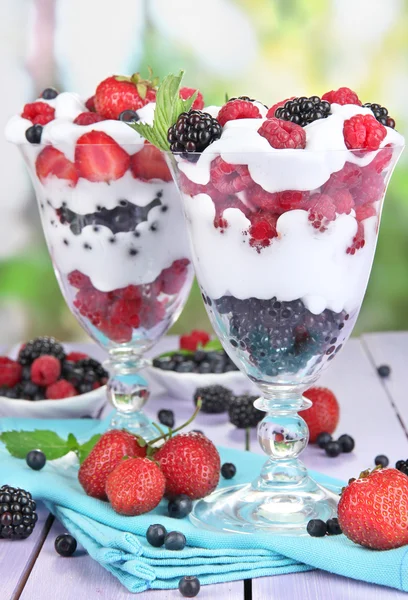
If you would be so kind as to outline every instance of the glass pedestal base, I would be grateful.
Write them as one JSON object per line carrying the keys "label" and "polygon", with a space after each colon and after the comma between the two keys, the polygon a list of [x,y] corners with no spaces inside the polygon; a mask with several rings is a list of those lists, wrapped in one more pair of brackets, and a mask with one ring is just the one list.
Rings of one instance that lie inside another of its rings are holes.
{"label": "glass pedestal base", "polygon": [[305,535],[308,521],[312,519],[321,519],[325,521],[337,515],[337,505],[339,498],[337,493],[321,486],[308,476],[295,486],[280,483],[272,489],[261,489],[257,486],[258,480],[253,483],[220,489],[209,496],[196,502],[190,517],[191,521],[198,527],[226,533],[236,533],[249,534],[259,532],[268,532],[283,535]]}

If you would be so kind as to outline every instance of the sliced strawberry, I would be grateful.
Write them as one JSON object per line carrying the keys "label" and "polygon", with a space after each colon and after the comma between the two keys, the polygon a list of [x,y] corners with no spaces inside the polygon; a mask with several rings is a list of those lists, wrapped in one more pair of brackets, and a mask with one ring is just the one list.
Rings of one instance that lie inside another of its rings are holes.
{"label": "sliced strawberry", "polygon": [[78,115],[73,122],[78,125],[84,126],[92,124],[98,122],[103,121],[106,119],[104,117],[95,112],[83,112]]}
{"label": "sliced strawberry", "polygon": [[62,152],[51,146],[47,146],[41,151],[36,160],[36,172],[39,179],[43,182],[48,177],[52,175],[60,179],[65,179],[71,182],[71,185],[75,185],[78,180],[78,175],[74,164],[66,158]]}
{"label": "sliced strawberry", "polygon": [[143,181],[148,181],[154,179],[159,179],[163,181],[171,181],[172,177],[163,155],[160,150],[151,144],[146,143],[142,150],[131,156],[130,161],[130,165],[131,171],[134,177]]}
{"label": "sliced strawberry", "polygon": [[94,182],[107,182],[121,178],[128,169],[130,162],[130,158],[126,151],[116,143],[114,139],[102,131],[96,131],[94,130],[83,135],[78,139],[75,151],[75,163],[79,176]]}
{"label": "sliced strawberry", "polygon": [[94,95],[89,98],[88,99],[85,103],[86,108],[91,112],[96,112],[95,103],[95,95]]}

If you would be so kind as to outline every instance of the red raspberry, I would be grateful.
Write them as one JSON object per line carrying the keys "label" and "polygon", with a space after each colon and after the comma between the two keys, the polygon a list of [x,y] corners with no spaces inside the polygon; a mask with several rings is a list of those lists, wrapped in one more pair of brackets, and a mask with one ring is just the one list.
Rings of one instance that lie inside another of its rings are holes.
{"label": "red raspberry", "polygon": [[22,374],[22,369],[21,365],[17,362],[7,357],[0,357],[0,386],[11,387],[15,386],[16,384],[20,382]]}
{"label": "red raspberry", "polygon": [[259,110],[253,102],[238,99],[227,102],[221,109],[218,114],[217,119],[221,126],[224,126],[227,121],[242,119],[261,118],[262,115]]}
{"label": "red raspberry", "polygon": [[88,355],[84,353],[74,351],[67,354],[66,359],[67,361],[76,362],[80,360],[88,358]]}
{"label": "red raspberry", "polygon": [[346,253],[349,254],[354,255],[356,251],[363,248],[365,244],[364,233],[364,227],[363,223],[359,221],[357,224],[357,231],[352,241],[352,245],[346,249]]}
{"label": "red raspberry", "polygon": [[262,248],[269,246],[272,238],[277,237],[276,222],[277,224],[277,215],[266,212],[260,212],[252,217],[251,222],[252,223],[249,229],[250,239],[250,245],[256,248],[259,253]]}
{"label": "red raspberry", "polygon": [[140,324],[140,319],[139,314],[142,303],[142,299],[126,300],[122,298],[114,302],[111,309],[110,314],[112,325],[119,325],[124,324],[136,329]]}
{"label": "red raspberry", "polygon": [[153,299],[149,302],[147,302],[142,305],[141,314],[140,312],[141,325],[147,329],[149,329],[155,326],[165,318],[166,313],[167,299],[161,302],[157,300]]}
{"label": "red raspberry", "polygon": [[248,199],[252,203],[257,207],[270,211],[277,212],[279,207],[279,201],[280,193],[272,193],[265,191],[259,184],[255,184],[247,190]]}
{"label": "red raspberry", "polygon": [[242,191],[253,183],[246,165],[235,165],[225,162],[221,157],[217,157],[211,164],[211,181],[215,188],[224,194],[233,194]]}
{"label": "red raspberry", "polygon": [[365,205],[358,206],[355,208],[356,218],[358,221],[362,221],[366,219],[377,215],[377,213],[375,207],[371,204],[363,204]]}
{"label": "red raspberry", "polygon": [[94,112],[83,112],[78,115],[73,122],[78,125],[84,126],[96,123],[102,121],[106,120],[105,118],[98,114]]}
{"label": "red raspberry", "polygon": [[348,190],[343,188],[344,189],[339,189],[334,191],[332,197],[336,206],[336,212],[339,214],[349,214],[354,207],[354,202],[352,194]]}
{"label": "red raspberry", "polygon": [[346,162],[343,168],[336,172],[332,173],[328,181],[324,184],[323,189],[324,192],[330,194],[332,190],[340,188],[352,188],[359,185],[362,180],[362,171],[359,166],[349,162]]}
{"label": "red raspberry", "polygon": [[303,149],[306,145],[306,133],[304,129],[298,125],[289,121],[273,118],[265,121],[258,130],[259,135],[265,137],[273,148],[282,149]]}
{"label": "red raspberry", "polygon": [[192,196],[197,195],[201,193],[207,193],[206,190],[207,186],[194,183],[183,173],[179,170],[179,177],[178,181],[179,187],[182,193]]}
{"label": "red raspberry", "polygon": [[127,287],[114,290],[112,293],[114,297],[122,298],[126,300],[136,300],[142,298],[142,292],[140,287],[135,285],[128,285]]}
{"label": "red raspberry", "polygon": [[336,103],[342,105],[349,104],[353,104],[361,106],[361,102],[358,97],[356,93],[349,88],[345,87],[342,87],[335,91],[333,90],[322,95],[322,99],[327,101],[330,103]]}
{"label": "red raspberry", "polygon": [[216,211],[213,223],[215,228],[219,228],[222,233],[228,226],[228,222],[224,216],[224,210],[231,208],[238,208],[246,216],[250,215],[250,210],[240,199],[235,196],[230,196],[222,194],[215,189],[211,191],[211,195]]}
{"label": "red raspberry", "polygon": [[92,287],[91,281],[89,277],[83,274],[80,271],[76,270],[69,273],[68,278],[69,283],[74,287],[80,289]]}
{"label": "red raspberry", "polygon": [[85,103],[86,108],[91,112],[96,112],[95,103],[95,95],[94,95],[89,98],[88,99]]}
{"label": "red raspberry", "polygon": [[160,276],[162,292],[166,294],[177,294],[183,286],[186,279],[188,266],[190,261],[187,259],[180,259],[173,262],[171,266],[163,270]]}
{"label": "red raspberry", "polygon": [[284,191],[279,193],[279,208],[277,212],[281,214],[291,210],[302,209],[308,208],[309,204],[310,192],[304,191],[288,190],[290,191]]}
{"label": "red raspberry", "polygon": [[386,128],[371,115],[355,115],[344,122],[343,131],[345,143],[348,149],[358,149],[377,150],[387,133]]}
{"label": "red raspberry", "polygon": [[266,115],[266,118],[270,119],[274,117],[275,117],[275,111],[279,108],[285,105],[285,103],[289,101],[294,99],[296,97],[290,97],[275,104],[271,107],[269,109]]}
{"label": "red raspberry", "polygon": [[181,98],[185,100],[189,98],[197,91],[197,96],[191,108],[197,110],[202,110],[204,107],[204,101],[202,93],[200,91],[193,88],[184,87],[180,89],[179,94]]}
{"label": "red raspberry", "polygon": [[107,312],[109,303],[109,295],[93,288],[79,289],[73,304],[79,311],[81,315],[89,319],[89,320],[95,327],[99,327]]}
{"label": "red raspberry", "polygon": [[21,113],[22,118],[28,119],[34,124],[46,125],[48,122],[52,121],[55,117],[55,109],[47,103],[43,102],[34,102],[34,103],[25,104],[22,114]]}
{"label": "red raspberry", "polygon": [[323,233],[327,228],[328,223],[336,219],[336,208],[331,197],[326,194],[315,194],[310,198],[311,204],[309,210],[309,216],[308,218],[314,228],[318,229]]}
{"label": "red raspberry", "polygon": [[61,373],[61,363],[56,357],[49,355],[43,355],[36,359],[35,359],[31,366],[31,380],[36,384],[42,386],[49,386],[57,381]]}
{"label": "red raspberry", "polygon": [[129,342],[132,338],[133,331],[131,326],[125,325],[126,324],[114,325],[111,323],[110,319],[106,319],[101,321],[98,328],[107,338],[116,343],[125,343]]}
{"label": "red raspberry", "polygon": [[353,193],[355,204],[359,205],[376,202],[382,198],[385,190],[385,183],[381,175],[375,171],[365,167],[362,171],[363,176],[361,184],[358,188],[353,189]]}
{"label": "red raspberry", "polygon": [[75,388],[71,383],[63,379],[61,379],[56,382],[50,385],[46,389],[46,395],[45,393],[47,399],[53,399],[57,400],[76,396],[77,392]]}
{"label": "red raspberry", "polygon": [[373,170],[380,174],[388,167],[392,159],[393,154],[393,150],[391,146],[387,144],[383,149],[379,150],[376,156],[366,168],[370,170]]}

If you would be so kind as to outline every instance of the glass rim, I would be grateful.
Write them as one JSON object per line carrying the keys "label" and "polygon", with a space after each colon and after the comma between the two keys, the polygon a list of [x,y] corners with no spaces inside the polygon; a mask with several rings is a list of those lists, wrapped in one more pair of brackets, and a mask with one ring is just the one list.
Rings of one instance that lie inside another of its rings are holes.
{"label": "glass rim", "polygon": [[401,143],[394,143],[372,150],[365,148],[347,149],[349,148],[331,148],[321,149],[299,148],[295,149],[291,148],[277,149],[271,147],[272,150],[255,150],[251,149],[245,150],[220,150],[212,152],[209,150],[210,146],[208,146],[203,152],[172,152],[171,150],[161,151],[169,156],[186,158],[186,155],[191,156],[201,156],[212,155],[216,156],[227,155],[232,155],[255,154],[263,155],[267,154],[272,156],[276,153],[286,151],[293,153],[324,154],[335,153],[368,154],[377,153],[383,150],[391,150],[398,149],[403,150],[406,146],[405,141]]}

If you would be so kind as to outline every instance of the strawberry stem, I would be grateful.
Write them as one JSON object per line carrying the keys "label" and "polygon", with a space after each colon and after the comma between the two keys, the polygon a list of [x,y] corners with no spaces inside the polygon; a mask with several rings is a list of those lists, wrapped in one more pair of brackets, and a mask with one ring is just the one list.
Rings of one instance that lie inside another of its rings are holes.
{"label": "strawberry stem", "polygon": [[202,404],[201,398],[198,398],[196,408],[194,412],[190,418],[184,423],[172,431],[169,427],[169,433],[164,433],[160,436],[148,442],[148,447],[156,443],[162,439],[169,438],[174,434],[182,430],[194,420],[199,412],[201,408]]}

